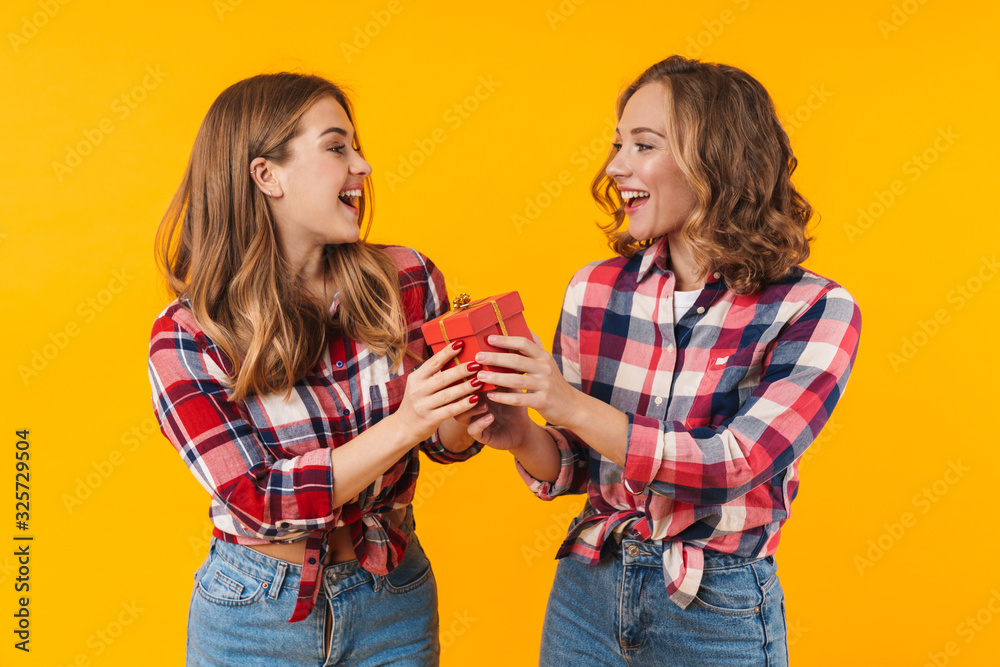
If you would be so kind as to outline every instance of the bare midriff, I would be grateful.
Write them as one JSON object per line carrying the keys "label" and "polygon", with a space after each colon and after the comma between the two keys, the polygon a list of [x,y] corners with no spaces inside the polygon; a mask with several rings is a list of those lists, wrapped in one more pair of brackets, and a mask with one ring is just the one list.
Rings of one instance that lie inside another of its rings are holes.
{"label": "bare midriff", "polygon": [[[325,565],[349,561],[357,558],[354,551],[348,526],[343,526],[332,531],[328,539],[329,549]],[[291,543],[276,543],[260,545],[246,545],[250,548],[274,558],[301,565],[304,559],[306,539]],[[406,508],[399,508],[385,515],[388,520],[398,527],[405,517]]]}

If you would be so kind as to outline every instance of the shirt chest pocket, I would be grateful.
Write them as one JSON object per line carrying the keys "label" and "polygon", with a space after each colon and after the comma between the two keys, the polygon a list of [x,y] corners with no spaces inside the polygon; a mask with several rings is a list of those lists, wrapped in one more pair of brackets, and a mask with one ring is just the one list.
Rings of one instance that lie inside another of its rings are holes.
{"label": "shirt chest pocket", "polygon": [[704,395],[729,392],[737,387],[747,373],[746,356],[735,350],[714,350],[706,357],[702,378],[699,384],[699,394]]}
{"label": "shirt chest pocket", "polygon": [[706,357],[703,374],[700,379],[693,407],[692,414],[702,418],[698,423],[689,426],[709,426],[714,428],[737,413],[759,382],[760,364],[756,362],[753,348],[738,350],[714,350]]}

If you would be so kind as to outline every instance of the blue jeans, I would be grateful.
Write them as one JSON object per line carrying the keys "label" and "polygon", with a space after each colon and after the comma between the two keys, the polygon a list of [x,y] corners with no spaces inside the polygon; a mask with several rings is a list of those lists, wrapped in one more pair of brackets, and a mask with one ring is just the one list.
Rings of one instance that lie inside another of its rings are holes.
{"label": "blue jeans", "polygon": [[[388,664],[415,667],[439,664],[437,593],[433,572],[415,534],[411,535],[402,563],[386,576],[374,575],[359,567],[357,560],[326,566],[315,608],[304,621],[288,623],[296,602],[301,566],[256,552],[248,547],[212,539],[208,557],[196,573],[188,624],[187,665],[275,666],[280,665],[346,665],[365,667]],[[329,619],[329,651],[325,649]]]}
{"label": "blue jeans", "polygon": [[630,667],[676,665],[771,667],[788,665],[783,592],[776,574],[775,558],[747,559],[705,550],[705,572],[697,596],[687,609],[681,609],[668,598],[662,567],[662,546],[626,538],[615,552],[593,566],[565,557],[559,562],[544,621],[540,665],[550,667],[626,666]]}

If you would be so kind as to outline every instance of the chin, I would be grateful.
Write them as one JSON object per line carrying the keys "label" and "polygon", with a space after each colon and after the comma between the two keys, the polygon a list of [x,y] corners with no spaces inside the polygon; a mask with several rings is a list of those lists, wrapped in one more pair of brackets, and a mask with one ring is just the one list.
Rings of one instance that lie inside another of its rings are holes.
{"label": "chin", "polygon": [[356,226],[344,231],[332,237],[326,242],[331,245],[340,244],[345,244],[357,242],[360,238],[360,230]]}
{"label": "chin", "polygon": [[679,226],[674,227],[666,226],[662,226],[658,228],[650,229],[640,225],[634,227],[630,225],[628,229],[629,234],[638,241],[644,242],[647,241],[654,241],[669,234],[679,228]]}
{"label": "chin", "polygon": [[345,245],[354,243],[360,240],[360,236],[355,236],[353,237],[342,237],[328,240],[324,245],[332,246]]}
{"label": "chin", "polygon": [[648,230],[645,230],[640,227],[636,228],[630,225],[628,228],[628,233],[638,241],[643,242],[657,238],[657,236],[653,236]]}

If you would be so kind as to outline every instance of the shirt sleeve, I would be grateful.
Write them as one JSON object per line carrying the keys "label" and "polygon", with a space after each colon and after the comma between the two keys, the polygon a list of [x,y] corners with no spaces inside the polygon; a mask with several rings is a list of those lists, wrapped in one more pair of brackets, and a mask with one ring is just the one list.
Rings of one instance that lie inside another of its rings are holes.
{"label": "shirt sleeve", "polygon": [[326,528],[337,523],[341,509],[333,506],[333,481],[329,448],[319,448],[302,455],[286,459],[276,459],[262,444],[253,428],[228,399],[221,369],[198,345],[205,345],[203,334],[194,335],[168,316],[161,316],[155,323],[152,331],[149,356],[149,373],[155,414],[162,431],[205,490],[225,506],[232,516],[258,538],[275,541],[306,531]]}
{"label": "shirt sleeve", "polygon": [[[546,428],[556,444],[560,458],[560,470],[554,483],[534,478],[515,458],[516,469],[531,491],[542,500],[550,500],[563,494],[579,494],[587,491],[589,463],[589,446],[570,430],[563,427],[548,424]],[[574,278],[567,290],[553,345],[553,357],[564,377],[576,390],[582,390],[579,337],[579,305],[585,283]]]}
{"label": "shirt sleeve", "polygon": [[627,451],[622,481],[630,492],[642,495],[648,487],[651,492],[694,505],[720,505],[730,502],[775,477],[799,458],[825,425],[845,389],[856,356],[861,326],[860,309],[851,295],[841,287],[831,288],[784,329],[764,358],[760,383],[735,415],[717,428],[706,427],[686,428],[682,421],[664,421],[626,412],[629,420]]}
{"label": "shirt sleeve", "polygon": [[[422,306],[422,317],[415,320],[415,331],[411,332],[411,340],[419,339],[419,353],[424,360],[434,353],[424,340],[420,327],[424,323],[448,312],[449,302],[443,273],[429,258],[415,252],[424,270],[424,292]],[[465,461],[480,452],[484,446],[476,441],[466,449],[459,452],[452,452],[445,448],[441,442],[439,432],[435,431],[432,436],[420,444],[420,449],[433,461],[444,464]]]}

